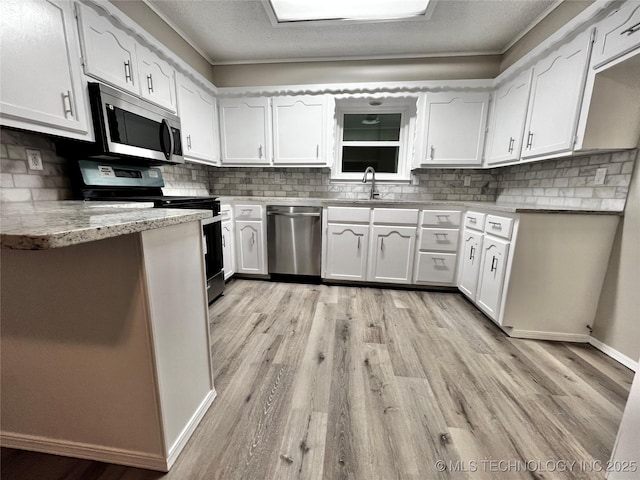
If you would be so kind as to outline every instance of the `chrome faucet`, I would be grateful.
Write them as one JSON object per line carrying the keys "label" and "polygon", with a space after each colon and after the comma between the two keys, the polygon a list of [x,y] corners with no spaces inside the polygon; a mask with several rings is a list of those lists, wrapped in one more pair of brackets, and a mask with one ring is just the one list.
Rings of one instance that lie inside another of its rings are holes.
{"label": "chrome faucet", "polygon": [[368,166],[365,171],[364,174],[362,182],[366,184],[367,180],[367,176],[370,172],[372,175],[371,187],[369,199],[372,200],[380,196],[379,192],[376,191],[375,184],[375,171],[373,167],[372,166]]}

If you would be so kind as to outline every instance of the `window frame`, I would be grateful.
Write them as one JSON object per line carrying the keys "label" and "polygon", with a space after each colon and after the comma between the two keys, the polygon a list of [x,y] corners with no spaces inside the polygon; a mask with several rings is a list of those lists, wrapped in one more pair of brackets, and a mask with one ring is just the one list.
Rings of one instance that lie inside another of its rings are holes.
{"label": "window frame", "polygon": [[[376,181],[381,183],[400,184],[406,184],[410,183],[411,165],[411,159],[414,149],[414,139],[417,97],[397,99],[391,98],[374,99],[382,102],[382,105],[370,105],[371,98],[352,100],[336,100],[336,124],[335,161],[332,168],[331,177],[331,182],[361,182],[364,172],[342,172],[343,146],[357,147],[376,146],[382,147],[389,146],[398,146],[398,162],[397,173],[376,172]],[[344,114],[401,114],[399,138],[397,141],[343,141],[344,127]]]}

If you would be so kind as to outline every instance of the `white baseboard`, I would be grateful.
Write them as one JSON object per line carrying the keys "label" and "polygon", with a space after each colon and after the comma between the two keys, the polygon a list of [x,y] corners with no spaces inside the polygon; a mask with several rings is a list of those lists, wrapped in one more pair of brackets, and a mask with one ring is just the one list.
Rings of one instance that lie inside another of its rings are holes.
{"label": "white baseboard", "polygon": [[0,443],[2,447],[14,448],[50,454],[87,459],[147,469],[165,472],[169,470],[168,462],[161,456],[149,453],[125,450],[96,445],[82,443],[3,431],[0,435]]}
{"label": "white baseboard", "polygon": [[212,389],[203,400],[200,405],[174,443],[170,448],[167,460],[167,468],[170,469],[175,462],[193,433],[217,395],[215,389]]}
{"label": "white baseboard", "polygon": [[587,334],[577,334],[553,332],[537,331],[515,329],[507,330],[509,336],[517,338],[528,339],[545,340],[569,342],[580,343],[589,343],[590,336]]}
{"label": "white baseboard", "polygon": [[589,342],[594,347],[633,371],[638,372],[639,362],[634,360],[613,348],[605,344],[594,337],[590,337]]}

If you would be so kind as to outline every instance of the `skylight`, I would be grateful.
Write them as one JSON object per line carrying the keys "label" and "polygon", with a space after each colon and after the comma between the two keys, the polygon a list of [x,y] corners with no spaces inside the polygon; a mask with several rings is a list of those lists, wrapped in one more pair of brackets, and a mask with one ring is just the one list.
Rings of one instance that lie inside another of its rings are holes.
{"label": "skylight", "polygon": [[416,17],[425,14],[430,0],[269,0],[279,23],[292,22],[341,20],[368,21],[391,20]]}

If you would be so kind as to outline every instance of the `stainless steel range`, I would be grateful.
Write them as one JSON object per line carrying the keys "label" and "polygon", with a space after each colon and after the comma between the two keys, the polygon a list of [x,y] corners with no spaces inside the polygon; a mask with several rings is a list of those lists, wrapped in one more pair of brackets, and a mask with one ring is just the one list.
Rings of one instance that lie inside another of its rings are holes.
{"label": "stainless steel range", "polygon": [[74,183],[78,196],[85,200],[96,201],[115,201],[152,202],[156,208],[178,208],[212,210],[213,218],[203,222],[203,231],[206,247],[205,260],[209,304],[224,292],[224,279],[220,203],[216,196],[191,196],[187,197],[163,195],[164,182],[161,169],[155,167],[135,165],[130,165],[84,160],[80,160],[78,174]]}

